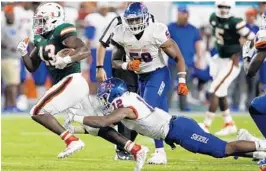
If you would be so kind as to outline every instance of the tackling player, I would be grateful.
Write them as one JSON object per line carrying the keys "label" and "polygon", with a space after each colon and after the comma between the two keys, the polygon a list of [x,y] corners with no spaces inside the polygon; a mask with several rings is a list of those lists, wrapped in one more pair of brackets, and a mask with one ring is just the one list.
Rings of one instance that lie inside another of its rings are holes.
{"label": "tackling player", "polygon": [[[97,91],[97,95],[102,105],[102,109],[106,116],[83,116],[75,115],[73,120],[92,127],[105,127],[117,122],[121,121],[124,125],[133,130],[136,130],[139,134],[153,138],[163,140],[172,147],[176,146],[173,144],[178,144],[189,151],[212,156],[216,158],[222,158],[230,156],[242,156],[249,152],[260,151],[266,151],[266,140],[251,141],[239,140],[238,141],[226,142],[206,132],[193,120],[189,118],[181,116],[172,116],[158,108],[154,108],[148,104],[145,100],[135,93],[128,92],[126,85],[123,81],[117,78],[112,78],[102,82]],[[81,110],[78,110],[78,113],[85,113]]]}
{"label": "tackling player", "polygon": [[[20,53],[27,69],[31,72],[34,72],[40,65],[41,61],[45,62],[54,82],[54,84],[37,103],[30,112],[33,120],[37,122],[61,137],[65,142],[67,146],[65,150],[58,155],[59,158],[67,157],[84,147],[84,143],[79,139],[64,129],[59,122],[52,116],[61,112],[68,113],[72,112],[71,107],[86,109],[89,103],[89,88],[87,83],[80,73],[80,65],[79,61],[89,56],[90,54],[89,48],[77,37],[76,29],[72,24],[64,23],[64,10],[58,3],[44,3],[38,7],[34,16],[34,23],[33,27],[35,36],[34,37],[34,45],[35,47],[30,54],[27,52],[28,38],[18,44],[17,49]],[[132,153],[136,156],[137,164],[141,167],[142,160],[144,160],[147,152],[146,148],[142,148],[121,136],[117,132],[111,128],[97,130],[97,134],[103,138],[120,146],[125,147],[127,151]],[[69,48],[73,49],[73,53],[65,57],[60,57],[60,51],[65,48]],[[126,145],[131,147],[127,149]]]}
{"label": "tackling player", "polygon": [[[263,63],[266,57],[266,10],[262,15],[262,23],[261,27],[256,36],[255,43],[255,47],[251,41],[248,41],[244,44],[243,49],[243,53],[244,69],[248,77],[252,77],[256,74],[260,67]],[[253,99],[249,108],[249,112],[252,118],[263,135],[265,138],[266,136],[266,123],[265,125],[266,119],[266,94],[265,89],[263,95],[260,96]],[[266,169],[266,159],[265,159],[258,164],[265,169]]]}
{"label": "tackling player", "polygon": [[205,115],[204,123],[200,123],[200,125],[204,130],[208,132],[208,130],[211,125],[218,107],[220,107],[224,121],[224,128],[214,134],[217,135],[222,136],[238,132],[237,131],[237,128],[231,116],[227,100],[228,89],[233,80],[240,74],[239,57],[241,52],[240,37],[244,37],[244,38],[249,40],[253,40],[256,35],[252,32],[245,26],[247,24],[241,18],[237,18],[232,15],[232,9],[234,6],[234,0],[217,0],[215,3],[216,9],[216,13],[213,13],[210,17],[210,23],[213,28],[213,32],[216,38],[216,47],[218,51],[218,54],[214,56],[210,64],[210,74],[213,78],[210,88],[209,92],[211,93],[210,104],[208,111]]}
{"label": "tackling player", "polygon": [[[113,57],[113,68],[135,71],[139,75],[140,91],[141,95],[149,105],[168,111],[167,96],[167,92],[169,88],[170,80],[170,75],[169,70],[165,63],[163,55],[163,50],[168,56],[172,56],[177,61],[177,65],[179,78],[178,93],[181,95],[187,95],[188,91],[185,78],[186,70],[183,57],[176,43],[171,39],[166,25],[154,21],[149,23],[150,18],[147,7],[143,4],[139,2],[135,2],[130,4],[126,10],[123,17],[125,22],[115,28],[113,34],[111,42],[116,48]],[[156,151],[148,161],[148,163],[155,164],[166,164],[167,162],[166,154],[163,147],[163,141],[156,139],[155,140]],[[126,54],[126,62],[122,61],[120,57]]]}

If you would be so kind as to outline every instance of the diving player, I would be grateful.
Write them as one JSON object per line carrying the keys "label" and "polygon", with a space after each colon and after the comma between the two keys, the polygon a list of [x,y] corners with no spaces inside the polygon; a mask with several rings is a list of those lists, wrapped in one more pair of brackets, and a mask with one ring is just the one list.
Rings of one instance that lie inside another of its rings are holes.
{"label": "diving player", "polygon": [[211,93],[210,104],[209,108],[205,115],[204,123],[200,123],[200,125],[204,130],[208,132],[208,129],[211,125],[218,107],[219,106],[223,116],[224,120],[224,128],[214,134],[216,135],[223,136],[237,132],[237,128],[231,116],[227,100],[228,89],[233,80],[240,74],[239,57],[241,52],[240,37],[244,37],[244,38],[249,40],[253,40],[256,35],[252,32],[245,26],[247,24],[241,18],[237,18],[232,15],[232,10],[234,6],[234,0],[216,0],[215,5],[216,9],[216,13],[213,13],[210,17],[210,23],[213,28],[213,33],[216,38],[216,47],[219,53],[213,57],[210,63],[210,74],[213,78],[209,91]]}
{"label": "diving player", "polygon": [[[37,122],[61,137],[67,145],[66,149],[57,156],[61,158],[67,157],[83,148],[84,144],[81,140],[70,133],[63,128],[53,115],[63,112],[64,113],[72,112],[71,108],[81,108],[85,109],[88,105],[90,103],[88,99],[89,93],[89,88],[87,83],[80,73],[80,65],[79,61],[89,56],[90,54],[89,48],[77,37],[76,28],[71,24],[64,22],[64,10],[58,3],[42,3],[37,9],[33,19],[34,39],[34,45],[35,47],[30,54],[27,51],[29,37],[18,44],[17,49],[20,53],[27,69],[31,72],[34,72],[40,65],[41,61],[45,62],[54,82],[54,84],[37,103],[32,109],[30,113],[33,120]],[[109,141],[123,147],[136,156],[137,163],[137,167],[141,167],[142,164],[146,157],[147,150],[146,148],[135,144],[120,135],[112,128],[104,128],[106,129],[94,130],[90,128],[91,132],[96,132],[96,134]],[[71,56],[61,57],[56,53],[65,48],[69,48],[74,49]],[[131,148],[126,148],[128,146]]]}
{"label": "diving player", "polygon": [[[262,23],[260,29],[257,34],[254,43],[250,41],[248,41],[244,44],[243,49],[243,53],[244,69],[248,77],[252,77],[256,74],[260,67],[263,63],[266,57],[266,10],[262,15]],[[266,119],[266,94],[265,89],[263,95],[260,96],[253,99],[249,108],[249,112],[252,118],[263,135],[266,139],[266,123],[265,125]],[[266,159],[265,159],[259,163],[260,167],[266,169]],[[255,46],[252,45],[255,43]]]}
{"label": "diving player", "polygon": [[[93,127],[99,127],[97,128],[105,127],[120,121],[130,129],[135,130],[140,134],[149,137],[163,140],[173,148],[177,143],[184,148],[194,153],[206,154],[218,158],[222,158],[235,155],[240,156],[248,152],[259,151],[266,151],[266,141],[260,140],[255,142],[253,141],[237,140],[239,141],[226,142],[202,130],[198,124],[193,120],[189,118],[181,116],[171,116],[166,112],[158,108],[154,108],[148,104],[145,100],[135,93],[128,92],[126,84],[121,80],[117,78],[112,78],[101,83],[97,91],[97,95],[102,105],[102,110],[105,116],[86,116],[74,115],[74,121]],[[81,114],[87,111],[78,110],[77,112]]]}
{"label": "diving player", "polygon": [[[180,95],[188,95],[188,89],[186,85],[186,70],[183,57],[176,43],[171,39],[166,25],[154,21],[154,18],[151,23],[147,7],[143,4],[139,2],[134,2],[129,5],[124,14],[124,22],[116,27],[113,32],[111,43],[117,48],[113,51],[117,51],[121,53],[114,52],[118,55],[113,55],[113,68],[134,71],[139,75],[140,91],[141,96],[150,106],[157,107],[167,112],[168,111],[167,96],[167,92],[169,88],[170,80],[170,74],[165,62],[163,52],[172,57],[177,61],[178,74],[179,78],[178,93]],[[147,160],[149,164],[166,164],[167,162],[166,154],[163,147],[163,140],[155,139],[156,150],[151,159]],[[121,60],[121,55],[126,55],[126,62]]]}

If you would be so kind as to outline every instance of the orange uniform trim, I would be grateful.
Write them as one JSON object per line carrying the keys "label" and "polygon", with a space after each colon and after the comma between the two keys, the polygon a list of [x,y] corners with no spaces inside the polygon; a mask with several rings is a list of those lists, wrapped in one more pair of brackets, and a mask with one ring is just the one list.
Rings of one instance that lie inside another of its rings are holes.
{"label": "orange uniform trim", "polygon": [[230,69],[228,73],[217,86],[214,90],[214,93],[217,91],[227,78],[229,77],[233,70],[233,65],[234,67],[233,61]]}
{"label": "orange uniform trim", "polygon": [[56,89],[48,94],[45,98],[38,102],[38,106],[37,104],[34,110],[33,115],[38,115],[39,111],[48,103],[63,92],[68,85],[69,85],[73,78],[71,77],[68,78]]}

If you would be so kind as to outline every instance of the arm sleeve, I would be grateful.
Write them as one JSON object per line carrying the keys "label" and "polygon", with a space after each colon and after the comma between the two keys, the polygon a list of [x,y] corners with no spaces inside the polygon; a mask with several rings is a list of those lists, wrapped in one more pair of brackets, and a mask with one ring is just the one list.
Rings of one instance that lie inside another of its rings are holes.
{"label": "arm sleeve", "polygon": [[99,40],[99,41],[104,47],[108,47],[109,46],[111,37],[114,30],[116,26],[121,24],[122,22],[122,20],[120,16],[118,16],[114,18],[108,25],[104,31],[102,35]]}
{"label": "arm sleeve", "polygon": [[75,26],[71,24],[66,23],[62,25],[59,31],[61,33],[59,33],[61,40],[62,41],[71,36],[77,36],[76,28]]}
{"label": "arm sleeve", "polygon": [[164,43],[170,38],[170,34],[166,25],[161,23],[157,23],[157,24],[154,31],[155,42],[158,46],[159,47]]}

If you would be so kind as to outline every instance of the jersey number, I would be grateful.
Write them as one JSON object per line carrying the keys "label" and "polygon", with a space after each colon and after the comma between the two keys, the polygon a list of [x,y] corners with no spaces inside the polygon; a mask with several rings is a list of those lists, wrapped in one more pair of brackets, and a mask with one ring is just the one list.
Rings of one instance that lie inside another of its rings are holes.
{"label": "jersey number", "polygon": [[114,102],[112,104],[114,108],[114,109],[123,108],[123,104],[121,99],[119,99]]}
{"label": "jersey number", "polygon": [[50,44],[44,47],[44,51],[47,52],[48,58],[49,59],[44,59],[43,52],[43,46],[40,46],[39,53],[39,55],[42,61],[43,60],[46,64],[47,65],[51,65],[50,61],[53,62],[55,62],[56,58],[55,57],[55,46],[52,44]]}
{"label": "jersey number", "polygon": [[130,58],[136,59],[140,59],[142,61],[146,62],[150,62],[154,59],[151,57],[151,54],[147,52],[142,53],[130,52],[129,51]]}
{"label": "jersey number", "polygon": [[215,28],[215,36],[217,40],[217,43],[220,45],[224,45],[224,38],[223,40],[224,29],[219,28]]}

